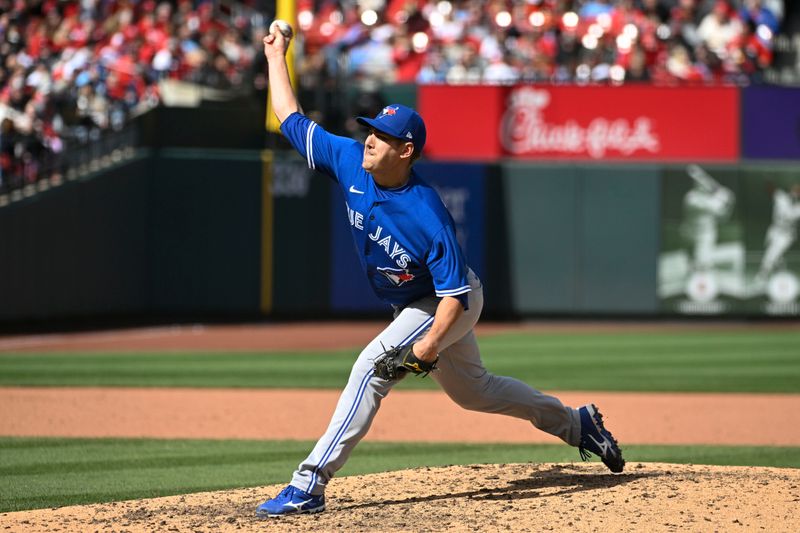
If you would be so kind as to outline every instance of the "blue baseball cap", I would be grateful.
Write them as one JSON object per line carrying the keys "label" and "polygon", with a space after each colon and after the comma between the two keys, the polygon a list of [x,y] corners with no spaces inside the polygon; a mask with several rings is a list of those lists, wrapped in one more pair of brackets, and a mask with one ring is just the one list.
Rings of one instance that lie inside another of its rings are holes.
{"label": "blue baseball cap", "polygon": [[421,153],[426,141],[426,129],[422,117],[414,110],[406,106],[398,104],[392,104],[383,108],[381,112],[373,119],[365,117],[357,117],[357,122],[365,126],[371,127],[392,137],[412,143],[417,154]]}

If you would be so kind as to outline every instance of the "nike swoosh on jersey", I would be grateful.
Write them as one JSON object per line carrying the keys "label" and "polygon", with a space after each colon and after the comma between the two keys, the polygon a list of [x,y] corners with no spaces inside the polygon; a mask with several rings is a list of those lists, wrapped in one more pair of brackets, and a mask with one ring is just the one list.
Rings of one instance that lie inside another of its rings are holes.
{"label": "nike swoosh on jersey", "polygon": [[364,194],[364,191],[357,190],[352,184],[349,189],[349,192],[357,194]]}

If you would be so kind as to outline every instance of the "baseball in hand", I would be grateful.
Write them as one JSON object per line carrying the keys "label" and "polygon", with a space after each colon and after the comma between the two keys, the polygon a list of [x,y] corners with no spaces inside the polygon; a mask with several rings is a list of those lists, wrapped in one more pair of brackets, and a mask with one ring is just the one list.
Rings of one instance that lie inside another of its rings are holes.
{"label": "baseball in hand", "polygon": [[288,42],[293,36],[293,32],[292,28],[290,24],[284,20],[280,19],[276,19],[270,24],[269,31],[270,34],[274,34],[276,30],[280,32]]}

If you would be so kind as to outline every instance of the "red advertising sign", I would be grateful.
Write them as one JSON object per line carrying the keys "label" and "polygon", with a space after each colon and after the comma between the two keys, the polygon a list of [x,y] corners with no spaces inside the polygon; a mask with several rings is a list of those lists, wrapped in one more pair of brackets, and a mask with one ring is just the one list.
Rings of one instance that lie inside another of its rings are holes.
{"label": "red advertising sign", "polygon": [[436,159],[492,159],[496,158],[652,161],[736,161],[739,157],[740,118],[738,89],[731,87],[663,87],[641,86],[607,87],[555,87],[530,85],[511,87],[483,86],[422,86],[419,90],[419,107],[429,132],[425,152],[428,157]]}

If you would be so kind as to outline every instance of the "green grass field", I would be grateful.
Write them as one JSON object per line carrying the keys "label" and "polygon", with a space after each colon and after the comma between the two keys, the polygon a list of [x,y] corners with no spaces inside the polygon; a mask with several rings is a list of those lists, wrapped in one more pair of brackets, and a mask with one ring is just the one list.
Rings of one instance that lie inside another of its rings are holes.
{"label": "green grass field", "polygon": [[[493,373],[514,376],[545,390],[686,391],[715,392],[800,392],[800,328],[796,331],[685,333],[670,332],[625,334],[509,334],[486,337],[480,340],[484,363]],[[321,353],[296,352],[290,353],[80,353],[0,354],[0,386],[139,386],[291,388],[342,388],[358,349]],[[402,388],[436,388],[432,380],[404,380]]]}
{"label": "green grass field", "polygon": [[[740,332],[680,332],[577,334],[505,334],[480,338],[485,365],[494,373],[514,376],[544,390],[675,391],[800,393],[800,331],[773,331],[748,329]],[[312,442],[89,439],[0,438],[0,512],[260,485],[286,482],[291,471],[310,449]],[[0,386],[173,386],[177,387],[342,388],[356,354],[356,349],[323,353],[82,353],[0,354]],[[426,465],[511,462],[578,461],[576,450],[565,446],[521,445],[395,444],[365,442],[359,446],[340,476]],[[625,446],[626,455],[633,461],[800,467],[800,448]],[[431,380],[404,380],[402,388],[434,388]]]}
{"label": "green grass field", "polygon": [[[0,438],[0,512],[119,500],[145,498],[231,488],[286,483],[289,475],[314,444],[306,441],[240,441],[119,439],[62,439]],[[579,458],[575,449],[560,445],[393,444],[364,442],[356,450],[340,475],[351,475],[423,466],[439,466],[453,464],[542,462],[578,462]],[[800,448],[704,447],[630,446],[624,450],[637,461],[793,467],[800,467]]]}

